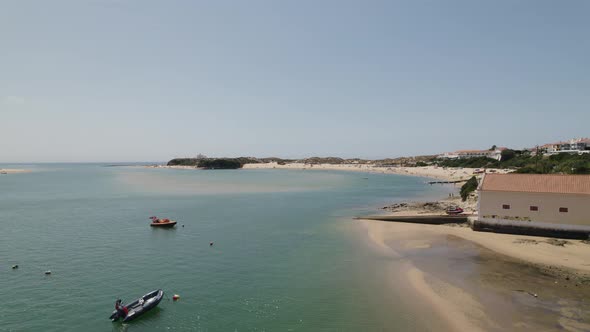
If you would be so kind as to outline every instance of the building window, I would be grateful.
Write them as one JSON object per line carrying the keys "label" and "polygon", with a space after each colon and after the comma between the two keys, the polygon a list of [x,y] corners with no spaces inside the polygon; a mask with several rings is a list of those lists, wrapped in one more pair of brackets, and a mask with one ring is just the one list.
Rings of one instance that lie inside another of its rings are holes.
{"label": "building window", "polygon": [[510,205],[506,204],[505,204],[501,206],[503,207],[501,208],[506,209],[510,209]]}
{"label": "building window", "polygon": [[538,211],[538,206],[530,206],[530,211]]}
{"label": "building window", "polygon": [[568,212],[568,208],[564,207],[560,207],[559,210],[559,212]]}

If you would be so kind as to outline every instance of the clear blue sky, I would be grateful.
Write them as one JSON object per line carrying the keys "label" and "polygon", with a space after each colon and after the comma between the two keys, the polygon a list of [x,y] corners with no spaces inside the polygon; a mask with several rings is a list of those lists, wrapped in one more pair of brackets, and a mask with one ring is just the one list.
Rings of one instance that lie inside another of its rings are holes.
{"label": "clear blue sky", "polygon": [[275,1],[137,1],[115,0],[29,1],[1,1],[0,6],[0,162],[61,161],[152,161],[202,153],[212,156],[260,156],[302,157],[311,155],[375,158],[434,153],[465,148],[487,148],[493,144],[518,148],[590,134],[590,0],[393,1]]}

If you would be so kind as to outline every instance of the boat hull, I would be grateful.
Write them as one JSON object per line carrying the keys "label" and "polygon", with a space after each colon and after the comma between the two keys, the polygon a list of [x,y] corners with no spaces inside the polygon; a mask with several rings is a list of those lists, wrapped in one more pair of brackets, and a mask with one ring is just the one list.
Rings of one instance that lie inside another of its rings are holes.
{"label": "boat hull", "polygon": [[150,226],[153,227],[166,228],[170,228],[174,227],[177,223],[176,221],[169,221],[171,222],[161,223],[150,223]]}
{"label": "boat hull", "polygon": [[461,208],[456,208],[452,209],[449,209],[445,212],[449,215],[458,215],[463,213],[465,211]]}
{"label": "boat hull", "polygon": [[[127,316],[123,318],[122,322],[128,322],[137,318],[154,308],[159,304],[163,297],[164,293],[160,288],[159,290],[155,290],[130,303],[124,306],[129,310]],[[121,318],[115,309],[110,317],[111,320],[115,321]]]}

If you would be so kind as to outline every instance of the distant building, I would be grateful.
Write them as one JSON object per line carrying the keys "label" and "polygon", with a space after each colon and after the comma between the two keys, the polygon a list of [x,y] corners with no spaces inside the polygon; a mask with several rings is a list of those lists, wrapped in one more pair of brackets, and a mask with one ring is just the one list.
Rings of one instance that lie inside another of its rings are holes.
{"label": "distant building", "polygon": [[542,154],[547,154],[550,149],[553,150],[555,145],[559,143],[551,143],[549,144],[545,144],[541,146],[537,146],[533,148],[528,148],[527,150],[530,152],[531,156],[535,156],[539,154],[544,155]]}
{"label": "distant building", "polygon": [[590,138],[574,138],[567,141],[546,144],[540,147],[540,151],[546,155],[551,155],[561,153],[575,153],[577,154],[590,153]]}
{"label": "distant building", "polygon": [[463,159],[479,157],[486,157],[497,160],[501,160],[501,151],[508,149],[504,147],[500,147],[493,150],[461,150],[453,152],[447,152],[442,154],[437,157],[443,159]]}
{"label": "distant building", "polygon": [[590,232],[590,175],[527,174],[485,174],[479,186],[478,220],[487,223],[504,224],[520,226],[524,225],[543,228],[578,230]]}
{"label": "distant building", "polygon": [[578,138],[576,139],[572,139],[567,142],[565,142],[560,146],[561,152],[582,152],[589,153],[590,151],[590,139],[586,138]]}

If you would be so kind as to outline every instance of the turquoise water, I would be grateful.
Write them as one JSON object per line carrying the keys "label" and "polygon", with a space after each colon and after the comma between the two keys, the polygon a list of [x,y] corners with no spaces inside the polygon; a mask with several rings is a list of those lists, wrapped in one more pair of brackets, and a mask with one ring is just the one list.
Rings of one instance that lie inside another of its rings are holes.
{"label": "turquoise water", "polygon": [[[396,300],[396,293],[383,292],[384,282],[379,275],[379,261],[359,239],[352,216],[374,212],[378,206],[398,200],[443,195],[444,188],[424,185],[424,179],[392,175],[321,171],[258,170],[202,171],[137,168],[82,164],[48,164],[44,165],[4,165],[0,167],[33,169],[32,173],[0,175],[0,287],[3,297],[0,307],[0,330],[17,331],[153,331],[161,330],[234,331],[356,331],[420,329],[420,321]],[[161,287],[168,295],[155,310],[128,325],[108,321],[116,297],[126,302]],[[176,229],[151,229],[147,218],[153,215],[175,219],[180,223]],[[175,293],[181,295],[181,301],[172,302],[169,297]],[[44,270],[51,270],[53,275],[45,276]],[[13,264],[21,266],[16,270],[10,269]]]}

